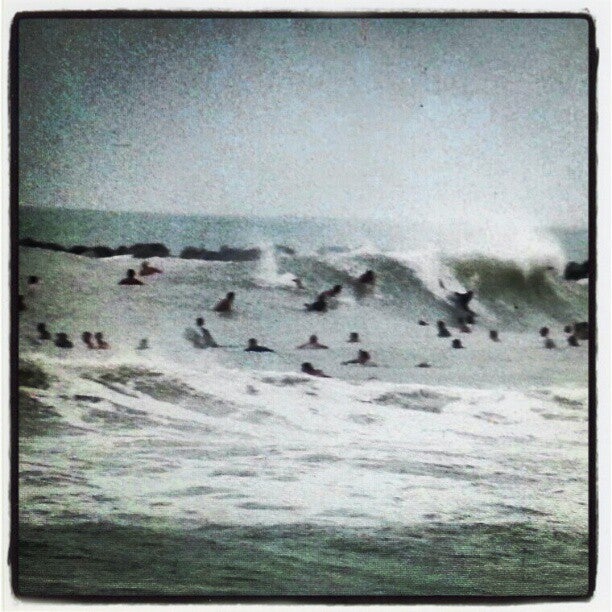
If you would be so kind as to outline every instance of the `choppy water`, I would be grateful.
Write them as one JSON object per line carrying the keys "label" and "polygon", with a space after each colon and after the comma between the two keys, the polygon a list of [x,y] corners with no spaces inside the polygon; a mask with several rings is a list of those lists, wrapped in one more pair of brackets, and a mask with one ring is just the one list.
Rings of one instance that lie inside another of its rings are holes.
{"label": "choppy water", "polygon": [[[587,319],[587,285],[564,281],[545,265],[563,260],[563,242],[551,239],[555,246],[547,262],[512,261],[487,255],[386,250],[375,244],[342,253],[303,243],[294,256],[280,255],[265,241],[262,261],[238,264],[165,259],[150,260],[165,271],[142,287],[119,287],[117,282],[135,261],[124,257],[101,260],[26,248],[20,250],[20,276],[28,308],[20,317],[20,358],[23,375],[20,399],[20,582],[23,593],[130,594],[404,594],[585,594],[587,581],[588,346],[568,347],[562,329],[566,322]],[[459,334],[448,293],[469,288],[477,292],[472,306],[479,315],[472,334]],[[186,342],[182,333],[202,314],[215,339],[229,348],[200,350]],[[334,308],[325,314],[305,313],[302,304],[337,282],[345,286]],[[70,352],[33,340],[39,321],[70,336],[77,345]],[[341,366],[357,349],[345,340],[357,330],[378,367]],[[445,319],[466,350],[451,350],[450,339],[436,338],[435,326],[418,326],[418,319]],[[364,296],[354,291],[350,279],[370,267],[379,275],[375,292]],[[78,340],[83,330],[103,331],[112,348],[91,352]],[[237,293],[235,314],[225,318],[209,310],[230,289]],[[311,361],[334,378],[316,380],[298,372],[301,361]],[[252,335],[277,352],[253,355],[242,350]],[[295,348],[315,332],[330,350],[305,351]],[[536,330],[548,324],[559,349],[545,351]],[[147,236],[124,235],[119,242],[170,240],[152,230]],[[24,280],[33,273],[43,278],[40,288],[27,292]],[[72,243],[51,233],[35,235],[31,237]],[[489,328],[499,329],[501,343],[489,341]],[[150,339],[149,351],[135,350],[142,337]],[[298,291],[291,280],[299,275],[308,289]],[[414,367],[425,360],[432,368]],[[73,242],[89,243],[81,234]]]}

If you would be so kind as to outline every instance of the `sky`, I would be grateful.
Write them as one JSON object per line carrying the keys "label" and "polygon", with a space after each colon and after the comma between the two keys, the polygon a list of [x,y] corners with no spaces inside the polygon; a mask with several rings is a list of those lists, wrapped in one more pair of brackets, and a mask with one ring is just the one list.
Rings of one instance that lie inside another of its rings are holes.
{"label": "sky", "polygon": [[20,205],[201,214],[320,216],[429,222],[491,215],[502,222],[520,217],[551,225],[586,227],[588,210],[588,23],[579,19],[348,19],[27,19],[19,24],[19,199]]}

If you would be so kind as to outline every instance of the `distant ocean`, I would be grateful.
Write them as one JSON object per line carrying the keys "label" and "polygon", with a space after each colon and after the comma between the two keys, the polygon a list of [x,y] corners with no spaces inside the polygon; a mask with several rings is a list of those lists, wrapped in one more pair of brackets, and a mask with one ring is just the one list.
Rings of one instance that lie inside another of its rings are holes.
{"label": "distant ocean", "polygon": [[[474,234],[474,241],[441,241],[436,228],[376,222],[281,218],[265,219],[32,209],[20,210],[19,236],[71,245],[128,245],[138,242],[164,242],[174,256],[148,260],[164,273],[144,278],[144,287],[119,287],[118,281],[141,262],[128,256],[98,259],[25,247],[19,249],[19,283],[28,309],[20,315],[19,474],[19,590],[23,595],[274,596],[317,595],[585,595],[588,581],[588,341],[569,347],[563,326],[588,317],[588,283],[562,280],[564,263],[588,259],[587,231],[533,228],[512,240]],[[261,259],[244,263],[185,260],[176,257],[185,245],[217,249],[222,245],[261,248]],[[473,290],[476,322],[470,334],[459,331],[452,293]],[[199,315],[222,348],[197,350],[184,337]],[[327,313],[306,313],[303,305],[337,283],[344,288]],[[35,337],[39,322],[72,338],[76,348],[65,351]],[[79,339],[83,331],[104,331],[110,350],[89,351]],[[378,276],[374,290],[364,295],[355,288],[354,279],[369,268]],[[235,313],[225,317],[210,310],[229,291],[236,292]],[[341,365],[361,348],[369,350],[377,367]],[[255,354],[243,351],[252,336],[276,352]],[[333,378],[311,378],[299,371],[306,360]],[[558,348],[546,351],[537,330],[547,325]],[[329,350],[297,350],[314,333]],[[454,338],[437,338],[435,321],[445,319]],[[349,332],[359,332],[361,344],[347,343]],[[39,287],[26,286],[30,275],[42,278]],[[136,350],[141,338],[148,338],[150,350]],[[451,339],[459,338],[466,349],[452,350]],[[490,329],[498,330],[500,343],[489,340]]]}

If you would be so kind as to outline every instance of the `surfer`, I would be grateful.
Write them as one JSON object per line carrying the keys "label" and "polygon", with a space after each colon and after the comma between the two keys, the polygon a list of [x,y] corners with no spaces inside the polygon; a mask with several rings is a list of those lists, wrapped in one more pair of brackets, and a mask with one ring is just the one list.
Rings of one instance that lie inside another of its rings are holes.
{"label": "surfer", "polygon": [[144,283],[135,277],[136,274],[134,269],[128,269],[126,277],[120,281],[119,281],[118,285],[144,285]]}
{"label": "surfer", "polygon": [[[198,337],[197,348],[215,348],[220,347],[213,338],[208,329],[204,328],[205,320],[201,317],[196,318],[196,324],[200,332],[201,336]],[[194,338],[194,346],[196,346],[196,342]]]}
{"label": "surfer", "polygon": [[312,376],[320,377],[325,378],[331,378],[331,376],[325,374],[322,370],[316,369],[313,366],[310,362],[305,362],[301,364],[301,371]]}
{"label": "surfer", "polygon": [[316,301],[310,304],[305,303],[304,305],[306,309],[306,311],[311,312],[327,312],[327,304],[325,296],[322,294],[318,296]]}
{"label": "surfer", "polygon": [[213,309],[216,312],[223,313],[227,313],[231,312],[233,303],[235,298],[235,292],[228,292],[225,297],[216,304]]}
{"label": "surfer", "polygon": [[51,333],[47,330],[46,325],[45,323],[39,323],[37,326],[38,335],[38,339],[41,340],[50,340],[51,338]]}
{"label": "surfer", "polygon": [[496,330],[490,330],[489,332],[489,336],[491,340],[495,342],[499,342],[498,331]]}
{"label": "surfer", "polygon": [[81,338],[85,345],[90,349],[94,349],[96,348],[93,343],[93,337],[91,332],[87,331],[85,331],[84,333],[83,331]]}
{"label": "surfer", "polygon": [[370,353],[365,350],[359,350],[357,358],[349,361],[342,362],[342,365],[356,364],[361,365],[375,365],[370,363],[371,357]]}
{"label": "surfer", "polygon": [[155,274],[162,273],[161,269],[151,266],[148,261],[144,261],[141,265],[140,272],[139,271],[140,276],[146,276]]}
{"label": "surfer", "polygon": [[421,326],[427,326],[429,325],[425,320],[421,319],[418,321],[418,325]]}
{"label": "surfer", "polygon": [[549,332],[550,331],[548,327],[544,326],[545,327],[540,328],[539,333],[540,336],[544,338],[545,338],[548,336]]}
{"label": "surfer", "polygon": [[465,348],[459,339],[454,339],[452,342],[452,348],[457,349],[461,349]]}
{"label": "surfer", "polygon": [[450,337],[451,335],[449,331],[446,326],[445,322],[441,320],[439,320],[438,322],[437,320],[438,333],[438,337]]}
{"label": "surfer", "polygon": [[349,338],[347,342],[352,343],[358,343],[360,342],[360,338],[358,333],[356,332],[351,332],[349,336]]}
{"label": "surfer", "polygon": [[73,344],[68,338],[67,333],[61,332],[56,334],[56,338],[54,343],[57,347],[65,349],[73,349]]}
{"label": "surfer", "polygon": [[250,338],[248,341],[248,346],[245,350],[245,352],[276,352],[271,349],[264,346],[258,345],[258,341],[254,338]]}
{"label": "surfer", "polygon": [[94,336],[95,339],[97,343],[97,349],[109,349],[110,347],[108,343],[103,339],[103,335],[102,332],[96,332]]}
{"label": "surfer", "polygon": [[319,343],[317,335],[310,335],[308,342],[298,346],[297,349],[327,349],[330,348],[326,345]]}

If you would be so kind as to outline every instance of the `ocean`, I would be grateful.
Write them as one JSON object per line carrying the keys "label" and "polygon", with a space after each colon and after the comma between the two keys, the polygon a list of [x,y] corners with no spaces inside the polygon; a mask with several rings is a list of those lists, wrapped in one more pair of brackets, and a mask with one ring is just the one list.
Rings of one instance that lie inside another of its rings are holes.
{"label": "ocean", "polygon": [[[70,245],[128,245],[138,242],[164,242],[174,256],[147,260],[164,272],[144,278],[144,286],[118,286],[127,269],[141,264],[129,255],[98,259],[35,248],[19,248],[19,288],[28,307],[19,318],[19,524],[17,586],[21,595],[46,597],[299,596],[584,596],[588,590],[588,341],[572,348],[566,341],[565,324],[588,319],[588,281],[564,281],[564,263],[588,259],[588,231],[530,227],[519,233],[458,228],[453,234],[418,224],[403,226],[382,221],[190,216],[20,208],[19,236]],[[216,249],[223,245],[261,248],[261,259],[249,263],[182,260],[177,255],[186,245]],[[474,290],[471,307],[477,314],[471,333],[460,332],[452,294]],[[221,348],[197,349],[184,337],[200,315]],[[303,305],[337,283],[344,287],[326,313],[306,312]],[[76,346],[70,351],[36,339],[36,325],[43,321],[52,333],[65,332]],[[88,350],[79,338],[83,331],[103,331],[109,350]],[[232,315],[219,314],[211,309],[230,290],[237,294]],[[377,275],[376,287],[364,294],[353,280],[369,268]],[[344,365],[360,348],[370,351],[375,366]],[[243,351],[252,336],[275,353],[251,353]],[[299,370],[306,360],[331,378],[312,378]],[[547,351],[537,330],[547,325],[557,348]],[[298,350],[313,333],[328,350]],[[436,320],[446,320],[452,338],[437,338]],[[350,332],[359,332],[361,343],[347,343]],[[450,348],[453,338],[462,340],[463,351]],[[42,279],[34,288],[26,284],[32,274]],[[499,343],[488,339],[492,328],[499,332]],[[136,349],[144,337],[151,348]]]}

